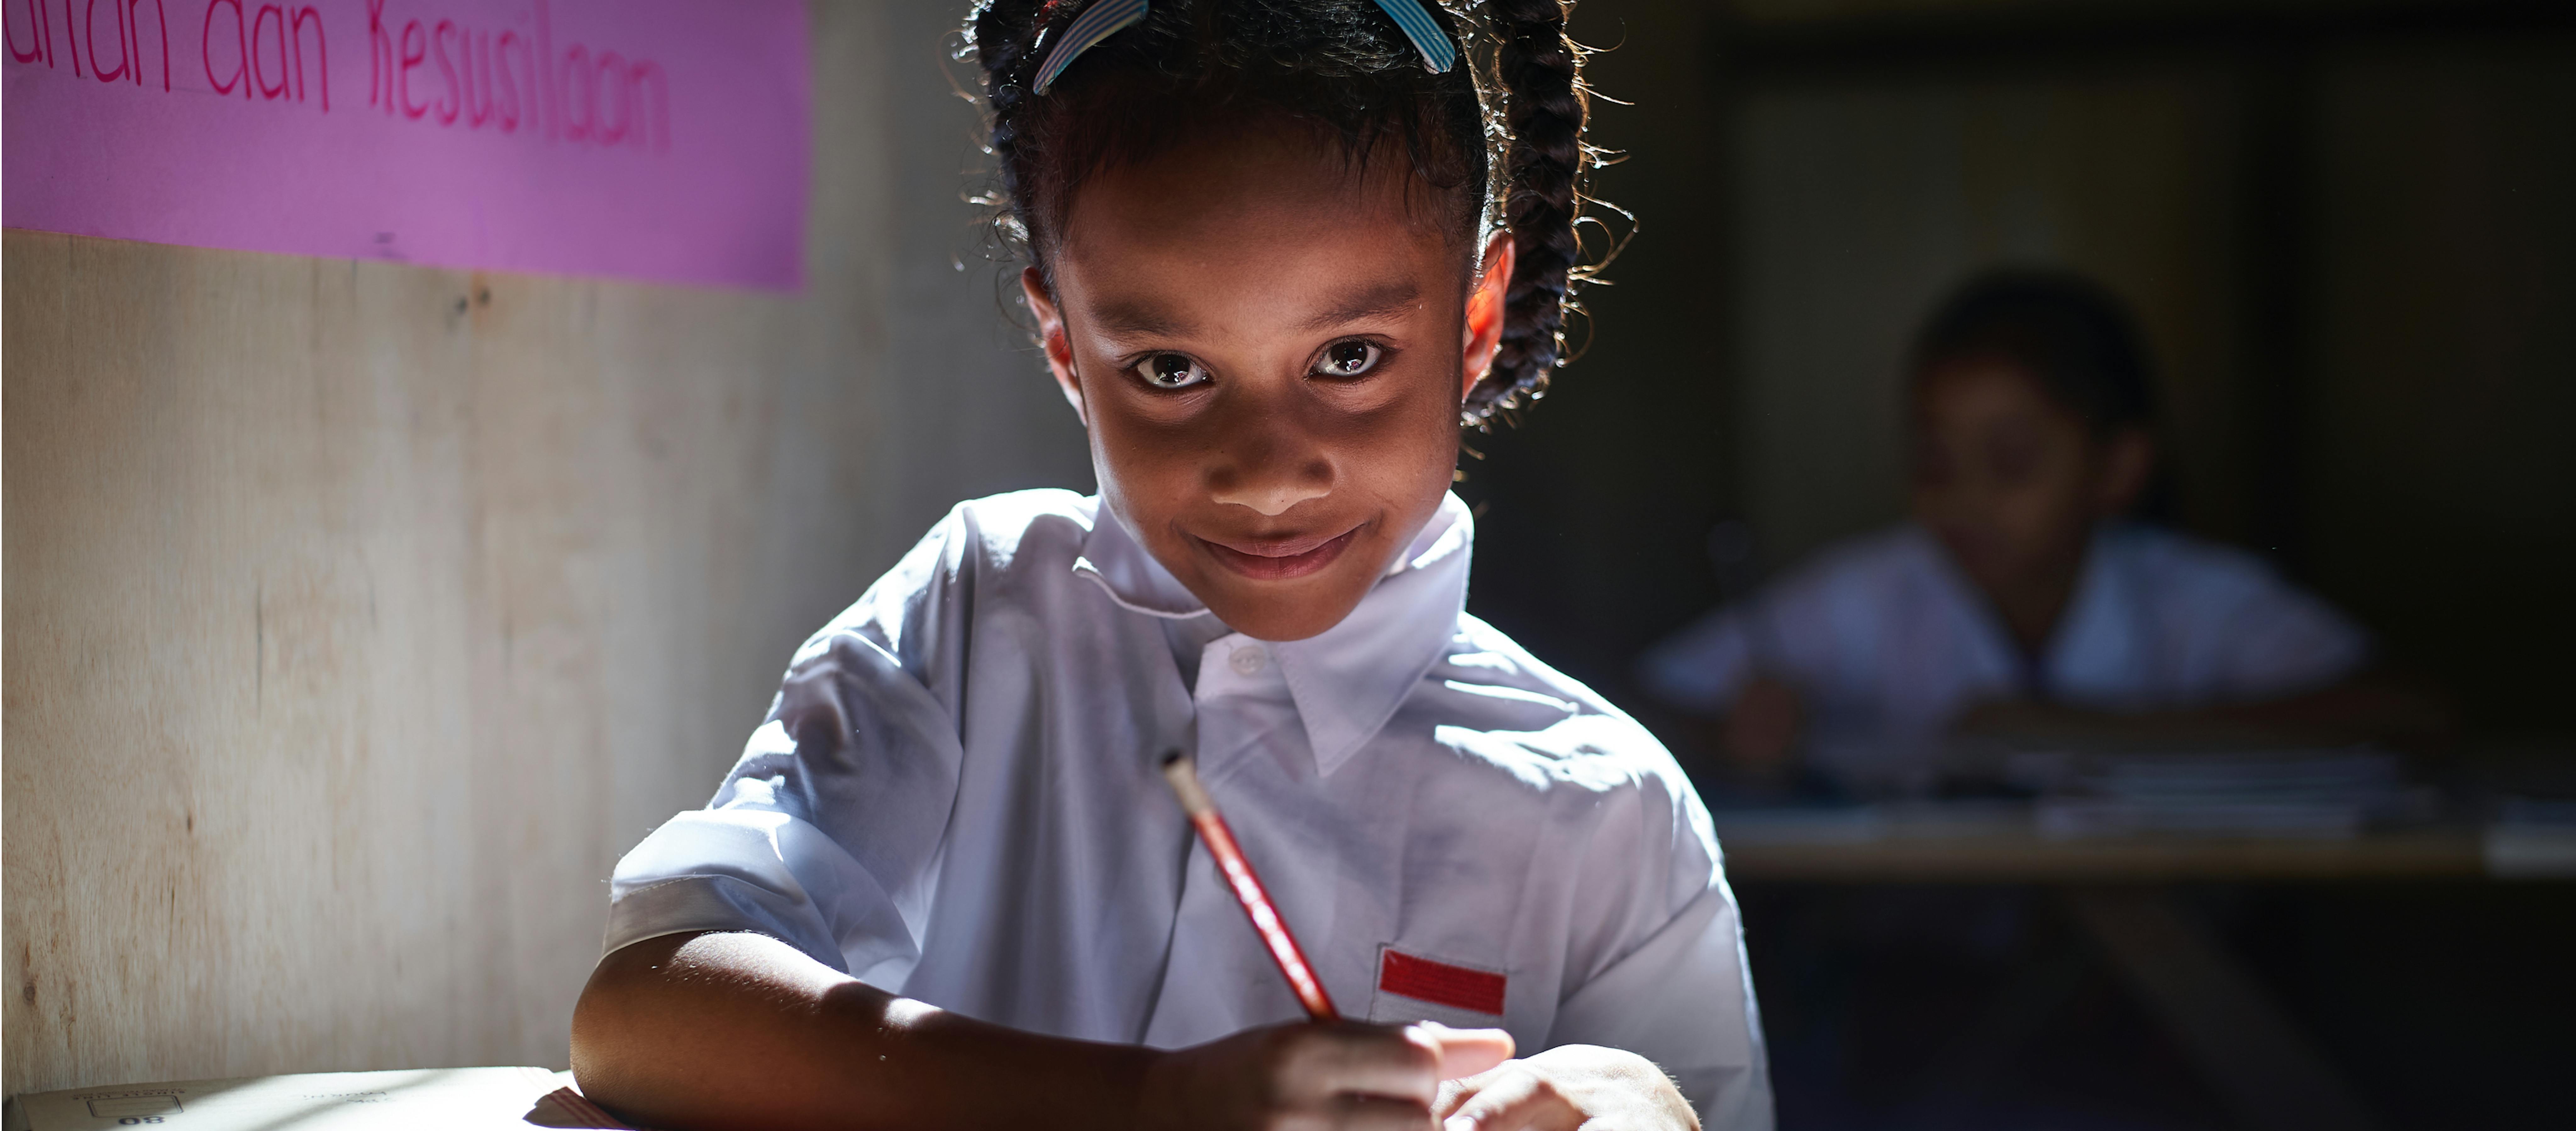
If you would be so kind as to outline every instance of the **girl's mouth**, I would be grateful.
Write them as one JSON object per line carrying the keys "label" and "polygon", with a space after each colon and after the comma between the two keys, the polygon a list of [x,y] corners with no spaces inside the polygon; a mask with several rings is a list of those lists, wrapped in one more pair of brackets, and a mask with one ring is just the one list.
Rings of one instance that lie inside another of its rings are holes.
{"label": "girl's mouth", "polygon": [[1238,574],[1256,580],[1287,580],[1312,574],[1328,567],[1346,550],[1362,527],[1355,527],[1336,536],[1314,536],[1273,540],[1221,542],[1205,538],[1197,539],[1217,561]]}

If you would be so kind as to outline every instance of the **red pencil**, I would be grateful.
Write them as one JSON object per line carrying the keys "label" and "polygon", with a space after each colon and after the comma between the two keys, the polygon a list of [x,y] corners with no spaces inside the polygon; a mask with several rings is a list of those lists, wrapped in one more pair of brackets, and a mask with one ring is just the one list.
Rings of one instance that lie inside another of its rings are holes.
{"label": "red pencil", "polygon": [[1163,772],[1201,838],[1273,958],[1311,1018],[1321,1021],[1339,1020],[1339,1013],[1306,961],[1288,927],[1272,905],[1266,891],[1233,838],[1229,828],[1196,777],[1193,761],[1178,750],[1165,755]]}

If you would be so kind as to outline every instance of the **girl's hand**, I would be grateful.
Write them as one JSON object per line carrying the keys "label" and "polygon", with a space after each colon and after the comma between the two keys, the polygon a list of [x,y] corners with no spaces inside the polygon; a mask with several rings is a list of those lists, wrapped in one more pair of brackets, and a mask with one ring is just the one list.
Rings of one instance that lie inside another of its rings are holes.
{"label": "girl's hand", "polygon": [[1147,1070],[1139,1103],[1142,1127],[1173,1131],[1322,1131],[1326,1129],[1426,1131],[1443,1081],[1484,1071],[1507,1059],[1513,1050],[1511,1036],[1500,1030],[1458,1030],[1428,1023],[1399,1027],[1349,1022],[1295,1023],[1249,1030],[1211,1043],[1161,1054]]}
{"label": "girl's hand", "polygon": [[1433,1112],[1445,1131],[1656,1131],[1697,1131],[1700,1124],[1688,1104],[1658,1067],[1636,1054],[1600,1046],[1572,1045],[1556,1047],[1526,1059],[1508,1061],[1488,1072],[1444,1084]]}

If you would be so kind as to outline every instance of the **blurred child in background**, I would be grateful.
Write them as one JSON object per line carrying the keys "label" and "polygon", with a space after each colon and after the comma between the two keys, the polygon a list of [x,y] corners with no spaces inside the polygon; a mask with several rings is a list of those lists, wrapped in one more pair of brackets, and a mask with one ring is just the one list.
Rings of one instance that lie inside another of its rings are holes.
{"label": "blurred child in background", "polygon": [[2144,349],[2119,301],[2093,283],[2064,274],[2006,271],[1975,279],[1942,305],[1919,334],[1906,369],[1910,520],[1827,549],[1750,600],[1715,612],[1653,649],[1643,660],[1644,685],[1677,707],[1720,719],[1720,749],[1739,778],[1779,780],[1801,748],[1830,779],[1863,793],[1925,788],[1947,736],[1966,729],[2073,737],[2106,733],[2178,740],[2350,738],[2385,720],[2389,699],[2355,681],[2371,660],[2371,642],[2356,624],[2249,554],[2130,519],[2156,472],[2155,406]]}

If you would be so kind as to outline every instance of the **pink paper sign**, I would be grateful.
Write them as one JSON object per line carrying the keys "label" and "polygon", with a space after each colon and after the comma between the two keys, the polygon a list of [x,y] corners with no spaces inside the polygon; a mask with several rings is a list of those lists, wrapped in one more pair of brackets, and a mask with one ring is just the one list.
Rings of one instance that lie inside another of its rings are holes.
{"label": "pink paper sign", "polygon": [[808,183],[810,86],[802,0],[0,0],[5,26],[5,225],[207,247],[482,268],[780,288],[798,287]]}

